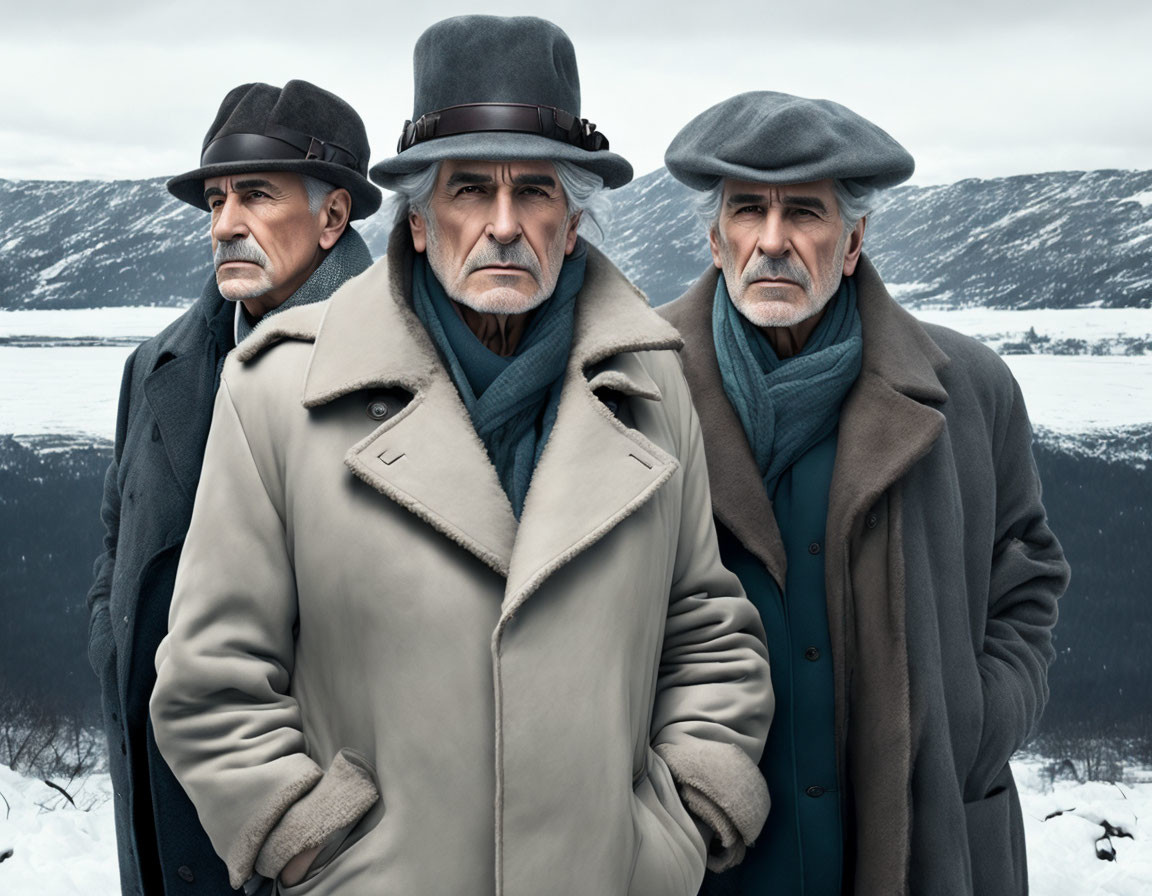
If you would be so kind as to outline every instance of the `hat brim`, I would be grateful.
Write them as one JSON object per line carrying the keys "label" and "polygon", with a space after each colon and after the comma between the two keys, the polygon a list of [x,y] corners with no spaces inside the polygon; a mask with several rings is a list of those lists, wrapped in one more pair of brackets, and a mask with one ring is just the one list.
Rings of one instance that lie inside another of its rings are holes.
{"label": "hat brim", "polygon": [[716,159],[685,161],[672,157],[670,151],[665,156],[665,166],[673,177],[693,190],[707,192],[726,179],[773,185],[790,185],[832,179],[846,180],[874,189],[885,189],[902,183],[910,177],[915,167],[909,155],[907,163],[899,162],[886,167],[866,168],[811,164],[768,170],[725,162]]}
{"label": "hat brim", "polygon": [[288,172],[311,176],[348,190],[352,200],[350,219],[357,220],[369,217],[379,209],[382,201],[382,192],[360,174],[345,166],[318,160],[286,160],[282,159],[219,163],[202,167],[171,178],[166,185],[169,192],[177,198],[202,210],[209,210],[203,196],[203,183],[205,179],[229,175],[260,172]]}
{"label": "hat brim", "polygon": [[448,159],[501,160],[560,160],[573,163],[600,176],[607,188],[614,189],[623,186],[633,179],[632,165],[621,156],[606,150],[590,151],[543,136],[513,132],[475,132],[438,138],[417,144],[391,158],[378,163],[370,169],[369,176],[374,182],[387,189],[394,189],[400,179],[431,164]]}

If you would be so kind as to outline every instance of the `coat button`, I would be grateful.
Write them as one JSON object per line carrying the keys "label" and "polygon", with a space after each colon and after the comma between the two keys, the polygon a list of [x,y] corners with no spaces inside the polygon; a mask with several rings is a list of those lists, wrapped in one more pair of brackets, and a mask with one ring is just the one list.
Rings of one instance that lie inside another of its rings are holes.
{"label": "coat button", "polygon": [[178,876],[184,881],[191,884],[195,879],[192,870],[186,865],[184,866],[180,866],[177,871]]}
{"label": "coat button", "polygon": [[387,404],[381,400],[372,400],[367,407],[367,412],[370,417],[375,420],[381,420],[387,417],[389,412]]}
{"label": "coat button", "polygon": [[874,511],[867,514],[865,520],[865,524],[868,529],[874,529],[878,523],[878,516]]}
{"label": "coat button", "polygon": [[804,651],[804,656],[806,660],[814,662],[819,660],[821,656],[820,650],[817,647],[811,646]]}
{"label": "coat button", "polygon": [[808,547],[808,551],[811,555],[815,555],[819,554],[821,550],[821,546],[819,542],[811,542]]}
{"label": "coat button", "polygon": [[818,798],[825,794],[825,789],[818,785],[808,786],[805,791],[806,795],[812,798]]}

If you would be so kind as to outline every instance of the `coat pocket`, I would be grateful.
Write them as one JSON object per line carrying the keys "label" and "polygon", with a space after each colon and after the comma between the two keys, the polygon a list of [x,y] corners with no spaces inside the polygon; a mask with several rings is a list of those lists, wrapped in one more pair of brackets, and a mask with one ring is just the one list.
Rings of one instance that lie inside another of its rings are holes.
{"label": "coat pocket", "polygon": [[[257,859],[256,870],[266,876],[277,878],[277,892],[301,893],[372,828],[383,812],[380,792],[373,766],[363,755],[345,748],[338,753],[327,771],[313,789],[290,808],[269,835]],[[278,879],[279,872],[292,857],[318,844],[321,849],[303,879],[290,886],[284,886]]]}
{"label": "coat pocket", "polygon": [[1027,892],[1026,858],[1022,817],[1017,793],[1010,769],[1006,766],[993,781],[985,798],[964,804],[972,877],[972,892],[981,896],[1016,896]]}
{"label": "coat pocket", "polygon": [[636,843],[636,849],[627,896],[695,896],[703,879],[705,856],[704,847],[695,824],[679,798],[671,774],[663,760],[649,747],[646,752],[646,766],[633,788],[632,812]]}

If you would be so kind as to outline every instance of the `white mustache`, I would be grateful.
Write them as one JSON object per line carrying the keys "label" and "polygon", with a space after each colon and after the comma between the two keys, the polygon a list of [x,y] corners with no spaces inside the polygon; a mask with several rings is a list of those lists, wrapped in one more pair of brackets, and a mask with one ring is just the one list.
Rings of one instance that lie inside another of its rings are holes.
{"label": "white mustache", "polygon": [[806,289],[811,286],[811,279],[807,271],[804,267],[786,259],[779,259],[768,256],[762,256],[753,267],[746,269],[741,276],[742,283],[746,286],[754,281],[762,279],[784,279],[793,281]]}
{"label": "white mustache", "polygon": [[488,243],[475,250],[466,260],[463,267],[462,275],[466,276],[473,272],[482,268],[497,266],[514,266],[526,270],[539,282],[544,274],[538,260],[530,248],[521,239],[509,244]]}
{"label": "white mustache", "polygon": [[224,263],[238,261],[254,263],[263,268],[268,268],[269,258],[253,237],[250,234],[242,239],[219,242],[213,254],[214,265],[217,269]]}

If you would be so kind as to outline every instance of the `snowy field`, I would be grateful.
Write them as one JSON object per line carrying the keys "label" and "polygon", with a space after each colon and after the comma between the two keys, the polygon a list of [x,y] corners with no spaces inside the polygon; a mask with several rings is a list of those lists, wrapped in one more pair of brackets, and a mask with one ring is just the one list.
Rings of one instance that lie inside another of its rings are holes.
{"label": "snowy field", "polygon": [[95,346],[17,347],[0,345],[0,434],[85,434],[110,440],[114,437],[121,376],[124,363],[133,350],[131,346]]}
{"label": "snowy field", "polygon": [[[1130,775],[1133,783],[1111,784],[1046,780],[1044,760],[1024,756],[1013,764],[1022,798],[1033,896],[1147,896],[1152,890],[1152,851],[1149,847],[1147,826],[1152,818],[1152,770]],[[11,848],[13,855],[0,864],[0,892],[7,896],[113,896],[118,893],[115,840],[110,783],[106,776],[95,775],[70,791],[80,809],[74,808],[55,790],[0,765],[0,791],[9,807],[0,806],[0,855]],[[1116,861],[1097,859],[1097,841],[1104,834],[1103,820],[1132,834],[1133,839],[1111,836]],[[1044,820],[1055,811],[1063,813]]]}
{"label": "snowy field", "polygon": [[918,319],[952,328],[990,343],[1006,340],[1021,340],[1031,328],[1039,336],[1054,340],[1074,338],[1083,340],[1090,344],[1103,341],[1109,342],[1128,337],[1146,340],[1152,338],[1152,309],[1101,309],[1097,308],[1012,310],[974,308],[957,310],[910,309]]}
{"label": "snowy field", "polygon": [[[0,435],[80,434],[111,440],[114,432],[120,376],[132,342],[153,335],[182,312],[177,308],[105,308],[62,311],[23,310],[0,313]],[[1067,355],[1039,354],[1003,356],[1021,384],[1034,425],[1058,434],[1074,434],[1152,424],[1152,355]],[[993,342],[1005,338],[1019,339],[1030,327],[1052,338],[1079,338],[1088,341],[1152,338],[1152,309],[1101,309],[1022,311],[971,310],[920,312],[921,317]],[[61,344],[59,340],[116,341],[114,345]]]}
{"label": "snowy field", "polygon": [[183,308],[161,307],[114,307],[70,310],[0,310],[0,340],[25,339],[108,339],[141,341],[158,332],[183,312]]}

